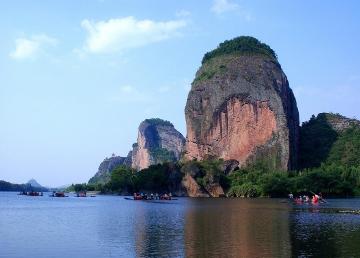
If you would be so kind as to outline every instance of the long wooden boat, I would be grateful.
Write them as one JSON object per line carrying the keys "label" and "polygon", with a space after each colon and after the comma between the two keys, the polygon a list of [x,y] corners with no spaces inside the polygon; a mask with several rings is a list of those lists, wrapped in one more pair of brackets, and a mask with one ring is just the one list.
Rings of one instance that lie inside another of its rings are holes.
{"label": "long wooden boat", "polygon": [[178,200],[177,198],[165,199],[135,199],[132,197],[124,197],[125,200],[140,201],[155,202],[160,202],[173,201]]}
{"label": "long wooden boat", "polygon": [[69,196],[65,195],[65,192],[53,192],[53,194],[48,196],[52,197],[67,197]]}
{"label": "long wooden boat", "polygon": [[33,196],[34,197],[43,196],[43,192],[39,192],[32,191],[28,192],[21,192],[17,195]]}

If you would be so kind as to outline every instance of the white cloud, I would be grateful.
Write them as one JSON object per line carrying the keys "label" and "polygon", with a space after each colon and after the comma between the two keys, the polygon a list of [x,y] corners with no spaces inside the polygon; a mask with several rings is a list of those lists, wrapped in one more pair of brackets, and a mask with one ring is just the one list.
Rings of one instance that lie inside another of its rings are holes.
{"label": "white cloud", "polygon": [[87,31],[87,38],[83,48],[84,51],[94,53],[108,53],[122,51],[122,50],[144,46],[152,43],[162,41],[180,35],[179,30],[187,25],[184,20],[172,20],[163,22],[159,22],[150,20],[138,20],[131,16],[123,18],[113,19],[105,21],[94,22],[86,19],[82,21],[81,26]]}
{"label": "white cloud", "polygon": [[211,6],[211,11],[215,13],[216,14],[221,14],[226,12],[238,10],[240,6],[236,3],[232,2],[229,0],[214,0],[213,3],[212,8]]}
{"label": "white cloud", "polygon": [[234,2],[231,1],[233,0],[214,0],[212,6],[210,10],[217,15],[220,16],[227,12],[233,12],[237,15],[239,16],[246,21],[249,22],[253,21],[254,19],[253,15],[247,10],[238,4]]}
{"label": "white cloud", "polygon": [[57,40],[44,34],[39,34],[41,35],[35,35],[29,38],[19,38],[15,40],[15,50],[9,54],[10,57],[14,59],[20,60],[25,59],[31,59],[36,58],[39,54],[44,52],[46,48],[57,45]]}

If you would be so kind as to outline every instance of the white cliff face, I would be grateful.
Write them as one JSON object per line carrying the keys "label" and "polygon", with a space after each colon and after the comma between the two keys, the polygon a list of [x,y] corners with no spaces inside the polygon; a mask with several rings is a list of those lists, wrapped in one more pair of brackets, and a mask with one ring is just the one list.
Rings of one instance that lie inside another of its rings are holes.
{"label": "white cliff face", "polygon": [[167,149],[168,151],[173,152],[176,159],[177,160],[179,160],[182,152],[184,148],[184,145],[185,139],[180,132],[177,131],[174,127],[164,126],[163,125],[157,127],[160,141],[160,144],[161,148]]}
{"label": "white cliff face", "polygon": [[150,166],[150,165],[162,163],[168,161],[176,161],[180,159],[185,143],[185,139],[180,132],[178,132],[170,122],[159,119],[147,119],[140,124],[138,134],[137,143],[133,145],[132,160],[132,167],[137,170],[141,170]]}
{"label": "white cliff face", "polygon": [[137,143],[133,149],[132,156],[132,167],[138,170],[149,167],[151,162],[150,163],[150,158],[149,151],[146,147],[146,138],[144,134],[144,131],[139,130],[138,134]]}

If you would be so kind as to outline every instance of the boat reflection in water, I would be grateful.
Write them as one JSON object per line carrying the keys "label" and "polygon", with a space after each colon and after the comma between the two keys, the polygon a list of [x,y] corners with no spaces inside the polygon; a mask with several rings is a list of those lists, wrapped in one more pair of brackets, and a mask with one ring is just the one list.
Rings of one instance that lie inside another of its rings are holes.
{"label": "boat reflection in water", "polygon": [[134,234],[136,257],[164,257],[165,253],[167,257],[181,257],[185,253],[184,246],[184,210],[182,205],[175,202],[153,203],[147,203],[144,205],[142,201],[137,207],[135,211],[136,221],[134,225]]}

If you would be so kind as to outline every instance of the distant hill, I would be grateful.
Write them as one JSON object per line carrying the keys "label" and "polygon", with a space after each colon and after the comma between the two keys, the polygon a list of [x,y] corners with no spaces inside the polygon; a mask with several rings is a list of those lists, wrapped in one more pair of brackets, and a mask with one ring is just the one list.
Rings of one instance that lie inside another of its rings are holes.
{"label": "distant hill", "polygon": [[32,186],[33,187],[37,187],[42,188],[43,186],[38,183],[35,179],[31,179],[26,183]]}
{"label": "distant hill", "polygon": [[45,192],[49,190],[48,189],[44,187],[40,186],[36,186],[28,184],[15,184],[2,180],[0,180],[0,191],[39,191]]}
{"label": "distant hill", "polygon": [[312,116],[310,120],[303,123],[300,129],[299,163],[300,169],[318,167],[323,163],[333,163],[348,166],[360,165],[360,121],[345,117],[339,114],[327,113],[321,113],[316,116]]}

